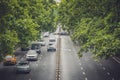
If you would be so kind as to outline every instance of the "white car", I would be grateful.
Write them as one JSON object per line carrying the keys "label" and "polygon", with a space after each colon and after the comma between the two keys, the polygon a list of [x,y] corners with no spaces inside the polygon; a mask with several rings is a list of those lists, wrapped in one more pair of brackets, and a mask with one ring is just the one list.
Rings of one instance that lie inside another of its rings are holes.
{"label": "white car", "polygon": [[41,46],[45,46],[46,43],[44,41],[40,41]]}
{"label": "white car", "polygon": [[52,45],[56,42],[56,38],[50,38],[49,41],[49,45]]}
{"label": "white car", "polygon": [[56,46],[55,45],[51,45],[47,47],[47,51],[49,52],[50,51],[56,51]]}
{"label": "white car", "polygon": [[26,60],[29,60],[27,61],[32,60],[36,60],[37,62],[38,58],[38,55],[36,51],[34,50],[29,50],[26,55]]}

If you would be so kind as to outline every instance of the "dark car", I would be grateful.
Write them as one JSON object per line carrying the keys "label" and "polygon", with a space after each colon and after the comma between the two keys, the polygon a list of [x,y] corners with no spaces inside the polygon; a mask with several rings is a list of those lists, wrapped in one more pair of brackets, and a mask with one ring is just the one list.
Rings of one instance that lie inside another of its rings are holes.
{"label": "dark car", "polygon": [[59,35],[69,35],[69,33],[65,31],[63,31],[59,33],[61,34]]}
{"label": "dark car", "polygon": [[35,50],[36,52],[40,54],[41,52],[41,43],[39,42],[32,42],[31,45],[31,50]]}
{"label": "dark car", "polygon": [[20,61],[20,63],[19,61],[15,67],[16,73],[30,73],[31,69],[28,61]]}

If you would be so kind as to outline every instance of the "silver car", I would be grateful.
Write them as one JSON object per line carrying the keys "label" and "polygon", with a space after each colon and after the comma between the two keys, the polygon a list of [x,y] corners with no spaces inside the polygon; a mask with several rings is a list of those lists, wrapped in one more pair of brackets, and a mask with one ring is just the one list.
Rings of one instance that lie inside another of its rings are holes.
{"label": "silver car", "polygon": [[37,62],[38,58],[38,55],[36,51],[34,50],[29,50],[26,55],[26,60],[30,61],[31,60],[36,60]]}
{"label": "silver car", "polygon": [[56,51],[56,49],[55,45],[51,45],[47,47],[47,48],[48,53],[50,51]]}
{"label": "silver car", "polygon": [[42,45],[40,46],[45,46],[46,43],[43,41],[38,42]]}
{"label": "silver car", "polygon": [[55,44],[56,40],[55,38],[50,38],[49,41],[49,45],[51,45]]}
{"label": "silver car", "polygon": [[32,70],[31,69],[28,61],[21,61],[17,63],[16,68],[16,73],[28,73]]}

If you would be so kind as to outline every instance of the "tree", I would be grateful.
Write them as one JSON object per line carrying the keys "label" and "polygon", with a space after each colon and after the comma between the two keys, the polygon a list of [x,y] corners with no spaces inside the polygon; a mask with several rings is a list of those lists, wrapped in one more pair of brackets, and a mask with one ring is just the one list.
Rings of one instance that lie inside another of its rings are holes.
{"label": "tree", "polygon": [[59,16],[59,22],[61,22],[68,30],[72,32],[71,38],[75,41],[76,40],[79,42],[81,47],[79,53],[80,54],[84,51],[88,51],[92,52],[94,58],[107,58],[112,56],[116,56],[119,54],[120,50],[120,39],[119,34],[118,32],[120,27],[119,22],[120,24],[120,18],[119,14],[120,10],[119,11],[120,5],[120,1],[118,0],[103,0],[99,1],[95,0],[62,0],[62,1],[59,6],[59,12],[58,10]]}
{"label": "tree", "polygon": [[9,54],[13,54],[14,50],[17,44],[18,45],[21,47],[25,47],[28,46],[29,42],[32,41],[36,40],[40,38],[41,30],[54,30],[55,24],[55,18],[54,11],[56,8],[56,4],[54,0],[22,0],[24,1],[18,0],[1,0],[0,3],[0,55]]}

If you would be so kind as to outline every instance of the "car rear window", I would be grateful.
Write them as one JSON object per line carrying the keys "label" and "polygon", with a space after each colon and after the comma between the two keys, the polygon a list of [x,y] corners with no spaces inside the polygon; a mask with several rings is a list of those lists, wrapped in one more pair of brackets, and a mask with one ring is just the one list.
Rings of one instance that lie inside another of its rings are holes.
{"label": "car rear window", "polygon": [[37,49],[41,48],[40,47],[40,45],[38,44],[32,44],[31,47],[32,50]]}
{"label": "car rear window", "polygon": [[19,65],[27,65],[29,63],[19,63]]}

